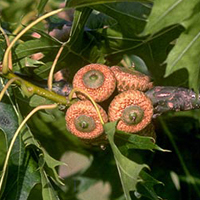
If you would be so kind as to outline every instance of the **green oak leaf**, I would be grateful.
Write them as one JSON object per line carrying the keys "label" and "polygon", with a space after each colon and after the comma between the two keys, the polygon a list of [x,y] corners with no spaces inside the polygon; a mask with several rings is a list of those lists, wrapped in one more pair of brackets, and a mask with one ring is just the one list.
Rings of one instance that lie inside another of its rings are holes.
{"label": "green oak leaf", "polygon": [[[9,162],[7,175],[4,180],[4,190],[2,194],[2,199],[6,198],[7,199],[11,199],[26,200],[30,192],[35,185],[40,182],[40,178],[39,174],[37,170],[37,163],[30,154],[30,152],[25,150],[25,147],[23,143],[21,135],[19,135],[15,143],[10,156],[10,162]],[[11,104],[0,102],[0,128],[4,133],[5,139],[5,143],[2,145],[5,145],[7,149],[14,134],[18,127],[18,120],[19,120],[14,108]],[[12,192],[9,191],[12,190]]]}
{"label": "green oak leaf", "polygon": [[139,175],[143,168],[147,167],[147,165],[143,164],[138,164],[128,159],[128,158],[121,154],[121,153],[117,147],[114,142],[114,138],[116,122],[111,122],[113,123],[108,123],[104,125],[105,131],[108,137],[109,142],[113,151],[116,163],[120,177],[126,200],[131,200],[130,191],[136,191],[136,187],[137,183],[140,179]]}
{"label": "green oak leaf", "polygon": [[163,183],[157,180],[151,176],[143,170],[142,172],[141,170],[140,176],[142,179],[143,180],[139,182],[137,186],[137,189],[140,195],[144,196],[152,200],[158,200],[163,198],[158,197],[154,189],[154,186],[159,184],[163,184]]}
{"label": "green oak leaf", "polygon": [[[114,155],[115,160],[118,170],[121,181],[125,196],[126,200],[131,200],[130,192],[134,192],[135,198],[134,196],[135,199],[140,196],[147,196],[151,199],[154,200],[158,200],[159,198],[155,192],[153,187],[158,184],[161,184],[161,182],[155,179],[149,175],[143,169],[148,168],[148,166],[144,164],[139,164],[129,159],[122,154],[119,150],[114,141],[115,129],[117,122],[111,122],[106,124],[105,123],[104,128],[106,133]],[[137,140],[132,142],[133,138],[129,139],[128,143],[129,142],[133,144],[134,148],[139,149],[146,149],[150,150],[155,149],[163,151],[163,150],[152,142],[148,136],[147,138],[139,136],[140,137],[133,137]],[[124,136],[125,136],[129,135],[124,133],[123,132]],[[140,190],[137,190],[139,186]],[[120,134],[121,134],[122,137],[122,131]]]}
{"label": "green oak leaf", "polygon": [[200,56],[199,58],[200,52],[199,48],[200,44],[200,30],[199,26],[200,20],[200,14],[198,13],[197,13],[187,20],[181,23],[186,29],[180,36],[177,41],[176,44],[172,50],[169,54],[166,61],[167,62],[167,66],[165,76],[168,76],[174,72],[180,69],[185,68],[188,70],[189,74],[189,86],[194,89],[195,89],[196,93],[199,89],[200,78]]}
{"label": "green oak leaf", "polygon": [[152,11],[148,19],[148,22],[146,26],[143,34],[147,35],[148,34],[154,34],[164,28],[172,25],[181,23],[185,20],[189,18],[194,12],[195,7],[199,4],[199,1],[197,0],[190,1],[186,0],[155,0],[154,2]]}
{"label": "green oak leaf", "polygon": [[151,6],[148,4],[136,2],[118,2],[120,3],[104,4],[98,5],[91,7],[93,8],[101,13],[103,13],[111,18],[116,20],[111,26],[110,24],[111,27],[115,26],[119,29],[118,31],[122,32],[123,37],[130,37],[132,38],[137,35],[142,31],[143,31],[144,27],[146,24],[147,18],[149,15],[151,10]]}
{"label": "green oak leaf", "polygon": [[41,178],[42,188],[42,194],[43,200],[59,200],[59,198],[53,188],[45,171],[41,168],[40,171]]}
{"label": "green oak leaf", "polygon": [[41,152],[40,155],[39,161],[41,165],[41,170],[45,171],[41,174],[47,173],[48,175],[48,177],[50,177],[58,184],[63,185],[63,184],[59,176],[57,170],[56,172],[56,167],[60,166],[61,165],[66,165],[66,164],[57,160],[50,156],[46,150],[42,147],[41,146],[38,142],[34,137],[30,130],[27,126],[27,129],[23,136],[24,144],[25,142],[26,147],[31,146],[31,145],[36,147],[36,149],[37,149]]}
{"label": "green oak leaf", "polygon": [[116,138],[119,138],[120,140],[125,142],[125,146],[129,149],[133,149],[150,150],[157,150],[165,152],[169,152],[169,150],[162,149],[162,148],[157,145],[157,144],[153,142],[153,138],[145,136],[141,136],[136,134],[130,134],[123,132],[121,132],[117,131]]}
{"label": "green oak leaf", "polygon": [[[181,25],[185,29],[176,41],[174,42],[175,46],[170,52],[166,60],[167,67],[166,68],[165,77],[166,77],[177,71],[181,69],[187,69],[189,76],[189,87],[194,89],[197,92],[199,88],[199,69],[200,65],[199,52],[200,54],[199,48],[200,40],[199,38],[200,34],[199,25],[199,21],[200,2],[197,0],[190,1],[184,0],[171,0],[167,1],[161,0],[156,0],[153,6],[152,11],[148,19],[148,22],[143,33],[144,34],[154,34],[164,29],[173,25]],[[179,79],[181,76],[180,72]]]}

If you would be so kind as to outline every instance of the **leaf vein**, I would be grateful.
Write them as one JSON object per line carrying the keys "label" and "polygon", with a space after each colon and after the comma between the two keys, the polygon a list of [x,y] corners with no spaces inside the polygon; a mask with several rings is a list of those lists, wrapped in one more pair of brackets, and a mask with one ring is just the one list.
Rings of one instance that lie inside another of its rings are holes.
{"label": "leaf vein", "polygon": [[182,52],[172,64],[173,67],[184,55],[191,47],[194,43],[200,36],[200,31],[191,41]]}
{"label": "leaf vein", "polygon": [[148,21],[146,19],[140,18],[133,15],[128,14],[124,12],[122,12],[111,7],[112,6],[104,5],[104,7],[106,7],[110,9],[111,10],[115,11],[117,13],[124,15],[128,17],[142,21]]}
{"label": "leaf vein", "polygon": [[167,15],[174,9],[178,6],[178,4],[182,2],[182,0],[179,0],[170,7],[159,17],[158,18],[152,25],[153,26],[159,21]]}

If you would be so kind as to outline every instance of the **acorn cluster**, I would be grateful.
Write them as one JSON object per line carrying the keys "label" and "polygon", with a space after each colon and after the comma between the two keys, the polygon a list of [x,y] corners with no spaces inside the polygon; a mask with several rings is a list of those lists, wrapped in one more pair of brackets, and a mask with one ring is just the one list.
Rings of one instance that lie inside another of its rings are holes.
{"label": "acorn cluster", "polygon": [[[149,77],[137,71],[127,69],[122,67],[116,66],[109,67],[101,64],[89,64],[80,69],[75,75],[73,81],[73,88],[79,88],[88,93],[96,103],[100,114],[105,124],[107,121],[114,121],[118,120],[117,128],[118,130],[130,133],[137,133],[142,135],[142,130],[149,129],[148,127],[152,127],[151,122],[153,111],[153,107],[151,101],[143,92],[153,87],[153,85]],[[82,92],[77,92],[76,95],[80,100],[69,107],[66,113],[66,120],[67,128],[71,133],[84,140],[96,141],[105,139],[105,136],[102,123],[95,107]],[[107,104],[106,111],[102,108]],[[112,99],[109,102],[108,99]]]}

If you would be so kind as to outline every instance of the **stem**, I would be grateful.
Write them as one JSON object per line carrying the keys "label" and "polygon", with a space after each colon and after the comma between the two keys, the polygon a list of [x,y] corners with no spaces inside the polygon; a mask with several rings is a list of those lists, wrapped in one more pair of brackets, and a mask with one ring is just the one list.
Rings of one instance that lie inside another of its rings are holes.
{"label": "stem", "polygon": [[48,87],[49,91],[52,91],[53,75],[54,73],[55,67],[61,54],[64,48],[65,44],[66,43],[62,44],[62,45],[59,50],[52,65],[48,78]]}
{"label": "stem", "polygon": [[37,14],[36,13],[35,11],[31,11],[33,12],[29,12],[26,16],[24,16],[19,26],[12,32],[14,36],[15,35],[18,34],[19,30],[20,32],[22,28],[23,29],[24,26],[23,25],[29,22],[32,18],[33,17]]}
{"label": "stem", "polygon": [[91,101],[95,108],[100,119],[102,125],[104,125],[104,122],[99,109],[97,105],[97,104],[87,92],[83,90],[78,88],[74,88],[74,90],[73,88],[69,95],[69,101],[71,101],[73,97],[73,95],[75,92],[79,92],[83,94],[88,97],[89,100]]}
{"label": "stem", "polygon": [[[51,100],[59,104],[67,105],[68,106],[70,105],[66,97],[64,96],[62,96],[54,92],[50,91],[47,90],[37,86],[29,82],[24,80],[21,77],[19,82],[19,80],[15,80],[15,83],[19,85],[20,87],[22,84],[23,83],[26,87],[26,88],[32,92],[33,93]],[[14,77],[18,77],[18,76],[12,73],[8,73],[8,74],[3,76],[8,79],[13,79]]]}
{"label": "stem", "polygon": [[[11,98],[10,93],[9,95],[8,91],[5,91],[7,96],[8,96],[9,99],[14,109],[17,116],[19,117],[19,114],[15,105],[14,104],[13,100]],[[0,78],[0,83],[1,83],[4,88],[5,86],[5,85],[2,78]]]}
{"label": "stem", "polygon": [[42,105],[35,108],[30,112],[22,122],[16,131],[12,139],[9,147],[6,156],[2,172],[0,182],[0,191],[1,191],[3,183],[3,182],[6,172],[9,160],[12,149],[14,145],[16,139],[20,132],[20,131],[23,127],[33,114],[34,114],[38,111],[44,109],[53,109],[57,107],[57,104],[53,104],[49,105]]}
{"label": "stem", "polygon": [[49,17],[65,10],[67,8],[61,8],[56,10],[55,10],[48,13],[40,17],[36,20],[31,23],[26,27],[13,39],[11,43],[6,50],[3,60],[3,66],[2,70],[3,74],[7,74],[9,70],[8,67],[8,56],[11,50],[11,49],[19,38],[29,30],[35,25],[45,19]]}
{"label": "stem", "polygon": [[21,79],[19,77],[15,77],[11,79],[6,83],[6,84],[2,90],[0,94],[0,103],[2,99],[9,86],[14,82],[14,81],[19,80]]}
{"label": "stem", "polygon": [[196,182],[193,176],[192,176],[187,168],[187,167],[179,150],[176,144],[170,131],[162,118],[160,116],[159,120],[163,128],[163,129],[167,135],[177,155],[181,165],[185,174],[188,178],[189,181],[190,179],[190,184],[191,182],[194,187],[195,191],[197,192],[198,196],[200,196],[200,192],[197,186],[196,187]]}
{"label": "stem", "polygon": [[[10,44],[10,41],[6,33],[2,27],[0,25],[0,30],[5,38],[6,42],[8,48]],[[8,66],[11,71],[12,71],[13,68],[12,63],[12,53],[10,50],[8,60]]]}

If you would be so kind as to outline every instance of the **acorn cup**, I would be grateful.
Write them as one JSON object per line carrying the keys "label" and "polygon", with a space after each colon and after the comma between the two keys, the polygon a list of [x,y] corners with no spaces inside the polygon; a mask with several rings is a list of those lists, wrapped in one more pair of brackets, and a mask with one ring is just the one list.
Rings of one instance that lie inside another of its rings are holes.
{"label": "acorn cup", "polygon": [[110,104],[108,111],[108,115],[110,122],[114,121],[119,120],[118,124],[117,125],[117,129],[126,132],[131,133],[135,133],[140,131],[146,127],[151,121],[153,114],[153,108],[152,104],[150,100],[143,92],[136,90],[129,90],[119,94],[114,98]]}
{"label": "acorn cup", "polygon": [[[102,138],[102,137],[104,130],[98,114],[97,111],[92,103],[88,100],[81,100],[71,105],[67,110],[65,120],[66,118],[66,124],[67,128],[71,133],[80,138],[86,140],[91,140],[95,139]],[[103,120],[106,123],[108,121],[108,117],[106,113],[101,106],[97,105],[98,107]]]}
{"label": "acorn cup", "polygon": [[127,91],[128,90],[132,89],[141,91],[145,91],[153,87],[153,83],[151,82],[150,77],[141,73],[140,72],[133,69],[129,69],[122,67],[116,66],[112,66],[111,69],[115,75],[115,77],[117,81],[117,88],[119,92]]}
{"label": "acorn cup", "polygon": [[[101,102],[107,99],[111,96],[114,91],[116,87],[116,80],[114,75],[110,68],[108,66],[100,64],[89,64],[79,70],[75,75],[73,81],[73,88],[77,88],[81,89],[85,91],[97,102]],[[77,95],[80,99],[84,99],[86,98],[83,94],[77,93]]]}

